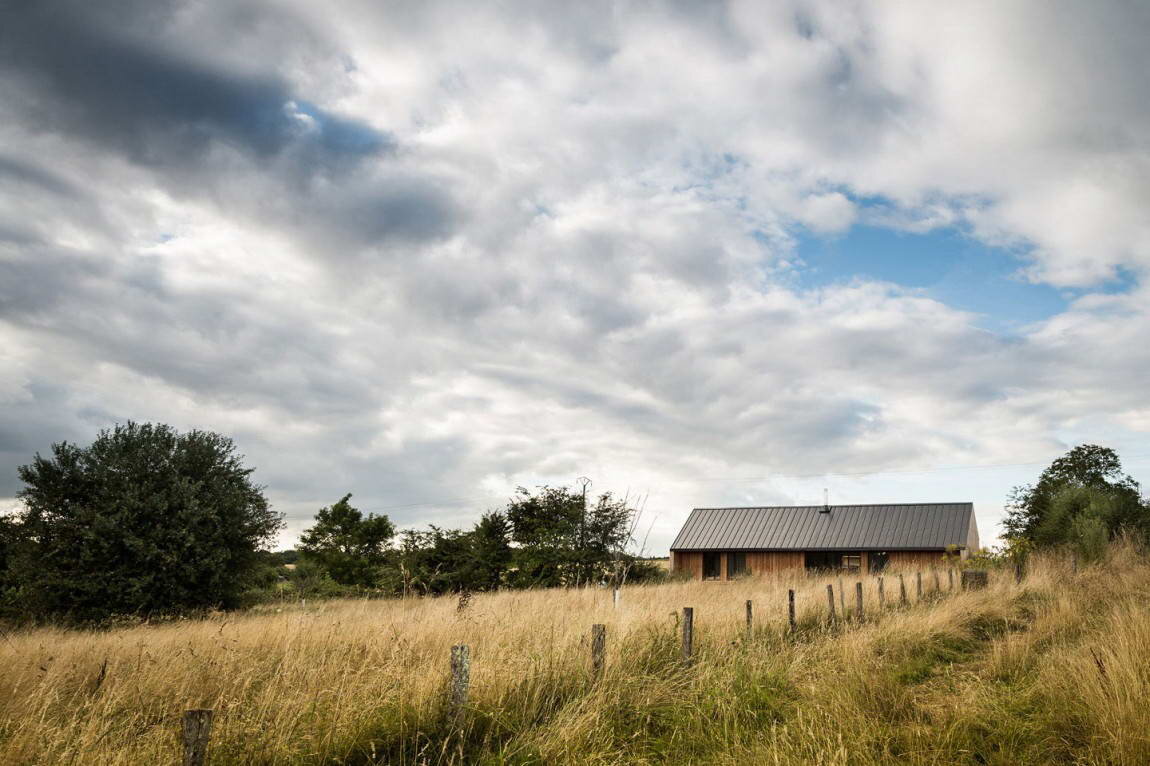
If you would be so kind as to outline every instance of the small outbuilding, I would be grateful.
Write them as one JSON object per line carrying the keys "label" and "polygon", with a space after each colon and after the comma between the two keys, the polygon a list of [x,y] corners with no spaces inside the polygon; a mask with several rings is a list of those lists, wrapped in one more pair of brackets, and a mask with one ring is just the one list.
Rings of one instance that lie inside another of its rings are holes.
{"label": "small outbuilding", "polygon": [[890,567],[925,567],[941,565],[943,553],[958,550],[963,558],[979,547],[978,532],[972,502],[956,503],[697,508],[693,510],[670,548],[670,571],[691,573],[694,580],[726,580],[741,576],[776,573],[788,570],[847,570],[874,573]]}

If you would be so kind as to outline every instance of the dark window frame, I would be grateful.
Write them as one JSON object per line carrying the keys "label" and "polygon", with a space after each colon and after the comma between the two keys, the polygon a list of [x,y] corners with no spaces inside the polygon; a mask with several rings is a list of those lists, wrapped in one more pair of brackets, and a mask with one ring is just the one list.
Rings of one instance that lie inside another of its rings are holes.
{"label": "dark window frame", "polygon": [[747,556],[746,552],[731,552],[727,554],[727,575],[728,579],[749,574],[750,570],[747,561]]}

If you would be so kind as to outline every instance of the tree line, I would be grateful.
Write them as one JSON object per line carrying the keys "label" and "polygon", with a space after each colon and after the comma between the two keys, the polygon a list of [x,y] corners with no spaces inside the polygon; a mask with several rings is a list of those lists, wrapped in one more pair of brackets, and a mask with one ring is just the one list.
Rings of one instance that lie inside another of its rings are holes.
{"label": "tree line", "polygon": [[21,509],[0,518],[0,613],[9,618],[96,622],[117,616],[161,616],[211,609],[233,609],[289,591],[303,595],[427,595],[505,588],[573,586],[657,577],[662,570],[629,552],[638,511],[624,499],[605,493],[590,499],[567,487],[519,488],[504,508],[484,514],[470,530],[429,528],[399,532],[387,516],[362,513],[351,504],[351,494],[320,510],[295,551],[273,553],[269,549],[284,526],[283,516],[273,510],[230,438],[200,429],[181,433],[167,425],[129,422],[103,431],[86,448],[63,441],[19,468]]}
{"label": "tree line", "polygon": [[293,589],[303,593],[371,592],[427,595],[512,588],[572,586],[653,579],[662,570],[628,552],[638,514],[625,500],[606,492],[591,500],[570,488],[545,486],[534,492],[519,487],[505,509],[484,513],[470,530],[446,529],[431,524],[424,530],[398,531],[386,516],[366,515],[351,505],[350,493],[317,513],[314,525],[302,533],[290,579]]}
{"label": "tree line", "polygon": [[[469,530],[436,527],[398,532],[389,517],[359,511],[348,494],[319,511],[294,551],[273,553],[269,549],[284,525],[282,515],[274,511],[230,439],[209,431],[178,432],[167,425],[129,422],[101,432],[91,445],[53,444],[50,456],[35,455],[30,464],[19,467],[21,508],[0,518],[0,615],[12,619],[56,619],[91,623],[114,617],[178,615],[205,609],[231,609],[288,593],[301,596],[378,595],[429,595],[511,588],[577,586],[653,579],[664,575],[659,567],[630,553],[637,511],[626,499],[605,493],[591,499],[568,487],[519,488],[503,509],[485,512]],[[1087,562],[1102,556],[1108,542],[1120,534],[1150,540],[1150,508],[1112,448],[1082,444],[1053,462],[1034,483],[1014,488],[1006,508],[1004,555],[1018,559],[1034,549],[1069,545]]]}

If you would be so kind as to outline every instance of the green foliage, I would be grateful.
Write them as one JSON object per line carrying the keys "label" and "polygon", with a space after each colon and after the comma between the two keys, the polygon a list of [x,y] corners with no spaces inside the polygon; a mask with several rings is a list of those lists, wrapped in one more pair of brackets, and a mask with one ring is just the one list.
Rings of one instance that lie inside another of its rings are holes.
{"label": "green foliage", "polygon": [[18,585],[14,580],[14,572],[10,569],[10,565],[14,558],[22,536],[22,531],[17,518],[0,515],[0,615],[10,614],[14,615],[19,614],[15,602],[18,591]]}
{"label": "green foliage", "polygon": [[277,551],[270,554],[278,564],[283,565],[295,564],[299,562],[301,556],[298,550],[292,549]]}
{"label": "green foliage", "polygon": [[235,607],[261,567],[258,552],[282,526],[281,516],[273,512],[229,438],[201,430],[182,434],[165,425],[128,423],[102,432],[86,449],[66,442],[52,445],[52,457],[36,456],[31,464],[19,467],[24,508],[3,524],[0,547],[6,562],[4,580],[9,597],[25,616],[52,616],[92,622],[116,615],[159,615],[213,607]]}
{"label": "green foliage", "polygon": [[439,594],[451,592],[494,590],[504,584],[505,575],[511,565],[512,551],[509,540],[509,527],[503,513],[491,512],[484,515],[471,531],[443,530],[431,524],[428,531],[408,531],[404,533],[400,551],[400,567],[402,574],[404,592]]}
{"label": "green foliage", "polygon": [[[605,493],[585,508],[583,495],[566,488],[542,487],[536,494],[520,487],[505,511],[489,511],[469,530],[450,530],[431,525],[426,530],[405,530],[396,548],[389,545],[396,531],[387,517],[366,516],[350,505],[350,494],[317,514],[316,523],[301,536],[299,563],[288,579],[295,595],[344,595],[349,586],[382,595],[435,595],[454,592],[486,591],[506,587],[563,586],[607,581],[651,582],[666,579],[666,572],[657,563],[639,560],[625,551],[635,513],[625,502]],[[270,600],[278,596],[283,589],[278,586],[264,595]]]}
{"label": "green foliage", "polygon": [[624,563],[626,583],[634,584],[645,583],[649,584],[668,581],[671,577],[668,569],[657,560],[644,559],[627,556]]}
{"label": "green foliage", "polygon": [[630,541],[633,511],[624,499],[617,499],[606,492],[589,506],[581,495],[568,488],[543,486],[534,494],[521,486],[507,508],[507,518],[511,525],[513,541],[518,544],[514,559],[517,568],[515,582],[522,586],[553,586],[579,584],[618,578],[621,574],[626,544]]}
{"label": "green foliage", "polygon": [[465,582],[464,571],[469,566],[471,557],[471,539],[469,534],[459,530],[444,530],[432,525],[428,531],[404,531],[400,552],[401,567],[403,572],[405,592],[436,594],[469,589],[470,583]]}
{"label": "green foliage", "polygon": [[505,514],[493,510],[483,515],[471,534],[471,557],[464,569],[464,579],[469,590],[493,590],[499,588],[504,582],[512,560],[512,549],[510,543],[511,529]]}
{"label": "green foliage", "polygon": [[1069,542],[1085,562],[1097,562],[1104,556],[1111,528],[1117,528],[1113,520],[1116,510],[1113,495],[1088,487],[1066,488],[1056,496],[1051,513],[1069,519],[1070,527]]}
{"label": "green foliage", "polygon": [[309,559],[321,566],[337,584],[353,586],[374,587],[380,582],[380,568],[387,563],[391,540],[395,534],[395,528],[386,515],[380,516],[370,514],[365,517],[362,512],[350,505],[351,494],[347,494],[330,507],[321,508],[316,516],[315,524],[301,535],[299,549],[304,559]]}
{"label": "green foliage", "polygon": [[1102,536],[1109,540],[1125,529],[1145,537],[1150,530],[1150,510],[1141,499],[1138,485],[1131,476],[1123,474],[1120,459],[1112,449],[1095,445],[1080,445],[1056,460],[1043,472],[1036,484],[1017,487],[1012,492],[1004,525],[1012,547],[1020,551],[1028,544],[1041,547],[1065,544],[1079,546],[1088,557],[1098,550]]}
{"label": "green foliage", "polygon": [[963,559],[962,555],[963,551],[962,547],[956,544],[952,544],[947,546],[942,556],[942,563],[946,566],[960,566]]}
{"label": "green foliage", "polygon": [[362,595],[362,590],[359,586],[340,584],[333,579],[320,563],[304,556],[288,574],[286,583],[289,587],[285,592],[292,597],[307,599],[338,598]]}

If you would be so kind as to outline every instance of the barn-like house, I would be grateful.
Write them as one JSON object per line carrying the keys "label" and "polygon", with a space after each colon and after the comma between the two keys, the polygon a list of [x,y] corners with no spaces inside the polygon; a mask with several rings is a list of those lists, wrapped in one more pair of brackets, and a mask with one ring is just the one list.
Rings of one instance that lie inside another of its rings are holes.
{"label": "barn-like house", "polygon": [[978,533],[972,503],[962,503],[694,508],[671,547],[670,567],[673,572],[690,572],[696,580],[725,580],[744,575],[764,574],[794,569],[844,569],[875,573],[889,567],[926,567],[939,565],[949,546],[956,546],[964,558],[978,547]]}

